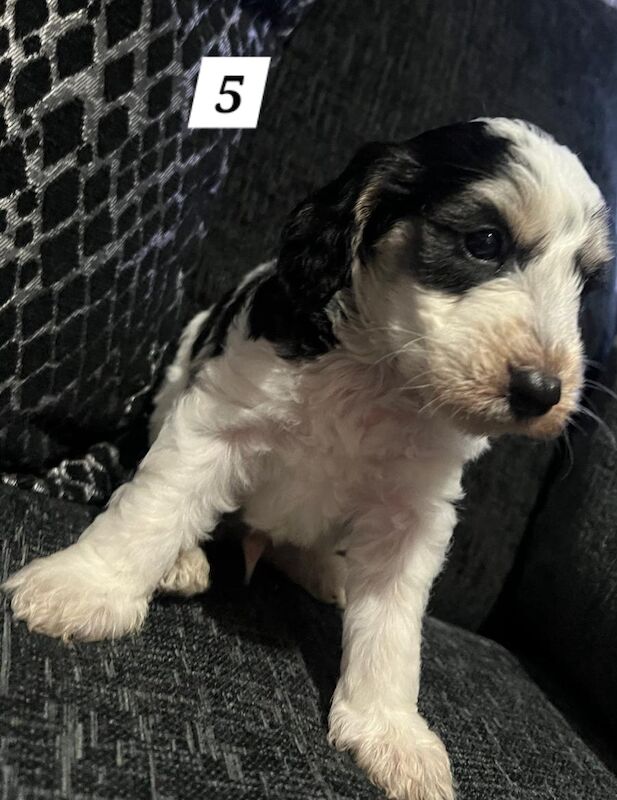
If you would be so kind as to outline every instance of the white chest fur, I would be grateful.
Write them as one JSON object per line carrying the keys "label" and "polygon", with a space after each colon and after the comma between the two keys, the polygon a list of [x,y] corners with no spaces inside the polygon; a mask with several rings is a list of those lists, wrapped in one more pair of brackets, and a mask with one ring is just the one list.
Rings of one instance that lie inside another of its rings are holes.
{"label": "white chest fur", "polygon": [[286,541],[307,546],[323,537],[344,535],[347,523],[366,509],[381,505],[419,508],[427,504],[454,501],[460,496],[460,478],[464,462],[477,454],[482,445],[479,441],[444,428],[444,422],[419,415],[412,399],[404,397],[395,385],[384,386],[383,377],[367,366],[350,360],[339,352],[302,367],[288,366],[294,372],[293,391],[284,404],[283,424],[274,435],[269,449],[263,458],[258,479],[244,502],[245,519],[252,526],[268,533],[275,542]]}
{"label": "white chest fur", "polygon": [[[418,413],[413,398],[405,397],[393,376],[336,351],[314,361],[301,363],[279,359],[269,342],[247,340],[240,327],[230,333],[224,354],[202,365],[196,382],[213,402],[210,423],[217,429],[233,428],[249,447],[260,449],[258,466],[243,499],[244,518],[251,526],[268,533],[275,542],[287,541],[308,546],[324,536],[345,534],[346,524],[365,509],[385,504],[407,508],[455,501],[460,495],[460,478],[464,462],[477,456],[486,446],[486,440],[461,434],[441,419]],[[190,349],[200,321],[197,317],[187,328],[175,361],[159,394],[152,426],[153,439],[176,398],[186,389],[189,379]]]}

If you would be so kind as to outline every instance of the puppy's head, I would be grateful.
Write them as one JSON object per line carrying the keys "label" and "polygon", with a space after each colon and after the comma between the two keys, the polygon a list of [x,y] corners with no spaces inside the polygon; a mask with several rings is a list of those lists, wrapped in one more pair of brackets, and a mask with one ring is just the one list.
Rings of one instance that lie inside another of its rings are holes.
{"label": "puppy's head", "polygon": [[540,438],[558,435],[577,406],[583,377],[583,353],[578,321],[582,290],[610,258],[607,212],[602,196],[575,155],[540,130],[521,121],[490,119],[458,124],[430,131],[401,144],[373,144],[363,148],[340,177],[297,207],[284,233],[278,271],[290,297],[315,320],[322,311],[339,341],[371,359],[389,362],[412,392],[418,394],[426,413],[445,414],[467,432],[489,434],[516,432]]}

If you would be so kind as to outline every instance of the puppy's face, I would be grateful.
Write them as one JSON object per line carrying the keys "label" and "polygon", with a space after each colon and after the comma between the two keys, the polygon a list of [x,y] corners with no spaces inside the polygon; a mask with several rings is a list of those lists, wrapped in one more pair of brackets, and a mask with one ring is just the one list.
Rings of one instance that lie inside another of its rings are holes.
{"label": "puppy's face", "polygon": [[[428,413],[445,414],[466,431],[485,434],[516,432],[540,438],[558,435],[577,406],[583,378],[583,351],[578,322],[582,290],[586,282],[600,271],[610,257],[606,207],[600,192],[575,156],[544,133],[521,121],[497,119],[474,121],[431,131],[399,145],[370,145],[362,151],[340,177],[297,210],[281,260],[302,253],[303,295],[323,291],[317,303],[326,301],[335,334],[349,344],[390,362]],[[292,234],[312,229],[311,243],[297,248],[302,239]],[[334,310],[338,302],[344,306],[343,317]]]}
{"label": "puppy's face", "polygon": [[[421,205],[399,219],[373,242],[369,270],[356,269],[358,292],[379,299],[363,303],[365,314],[387,330],[387,346],[395,353],[401,370],[426,400],[426,409],[445,412],[468,431],[487,433],[514,431],[542,438],[559,433],[578,404],[583,374],[583,351],[578,322],[582,287],[609,259],[606,213],[603,199],[576,156],[545,135],[520,122],[496,120],[468,125],[452,131],[446,154],[442,144],[425,155],[426,175]],[[378,206],[374,217],[368,215],[366,231],[379,220]],[[429,133],[423,148],[434,148]],[[375,293],[375,280],[383,287]]]}

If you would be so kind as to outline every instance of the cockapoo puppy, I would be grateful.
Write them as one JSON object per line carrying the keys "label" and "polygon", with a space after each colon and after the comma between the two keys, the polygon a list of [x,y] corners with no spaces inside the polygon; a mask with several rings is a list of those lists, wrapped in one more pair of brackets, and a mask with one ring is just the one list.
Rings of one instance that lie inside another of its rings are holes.
{"label": "cockapoo puppy", "polygon": [[574,154],[534,126],[509,119],[481,119],[436,129],[401,143],[371,144],[363,148],[339,177],[294,209],[283,232],[278,258],[248,274],[239,286],[190,322],[157,400],[151,448],[132,480],[115,493],[108,507],[70,548],[25,566],[5,583],[16,618],[26,621],[31,630],[58,637],[91,640],[120,636],[140,628],[156,588],[191,594],[208,588],[209,566],[199,544],[209,537],[223,513],[240,510],[251,531],[272,543],[274,561],[319,596],[345,603],[342,670],[331,704],[329,738],[336,747],[351,751],[370,778],[396,800],[451,800],[455,795],[447,752],[417,710],[422,620],[431,584],[442,565],[455,522],[464,464],[487,448],[487,438],[510,432],[542,439],[560,434],[580,400],[584,361],[578,320],[583,286],[610,257],[607,214],[602,195]]}

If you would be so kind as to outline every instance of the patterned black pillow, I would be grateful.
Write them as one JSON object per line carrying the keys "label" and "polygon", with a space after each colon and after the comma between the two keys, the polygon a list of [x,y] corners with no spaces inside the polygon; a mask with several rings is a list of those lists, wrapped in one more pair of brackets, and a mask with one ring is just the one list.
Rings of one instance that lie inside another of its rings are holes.
{"label": "patterned black pillow", "polygon": [[187,121],[201,55],[272,55],[312,0],[106,0],[17,0],[8,7],[0,0],[0,463],[0,469],[42,474],[62,457],[81,453],[100,438],[112,438],[141,416],[190,308],[191,285],[208,225],[209,200],[223,181],[238,131],[188,131]]}

